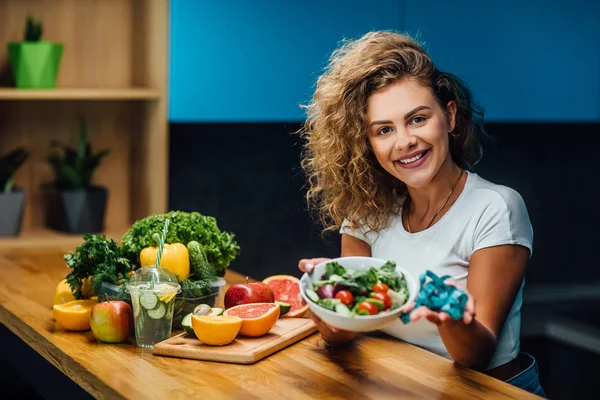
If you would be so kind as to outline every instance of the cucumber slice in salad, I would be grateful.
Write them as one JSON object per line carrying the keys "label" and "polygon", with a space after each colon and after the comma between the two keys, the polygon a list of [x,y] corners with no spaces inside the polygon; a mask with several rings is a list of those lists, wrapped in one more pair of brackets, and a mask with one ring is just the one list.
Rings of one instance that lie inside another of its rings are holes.
{"label": "cucumber slice in salad", "polygon": [[317,303],[319,300],[320,299],[317,293],[313,290],[309,288],[310,289],[306,289],[305,292],[308,298],[314,302]]}
{"label": "cucumber slice in salad", "polygon": [[340,303],[335,306],[335,312],[344,316],[349,317],[351,316],[351,314],[350,310],[347,306],[342,303]]}
{"label": "cucumber slice in salad", "polygon": [[154,294],[150,293],[145,293],[147,294],[142,294],[139,299],[140,303],[142,307],[148,310],[152,310],[156,308],[159,301],[158,297]]}
{"label": "cucumber slice in salad", "polygon": [[150,318],[155,319],[159,319],[165,316],[166,312],[166,308],[163,303],[159,303],[157,308],[156,309],[148,310],[147,313]]}

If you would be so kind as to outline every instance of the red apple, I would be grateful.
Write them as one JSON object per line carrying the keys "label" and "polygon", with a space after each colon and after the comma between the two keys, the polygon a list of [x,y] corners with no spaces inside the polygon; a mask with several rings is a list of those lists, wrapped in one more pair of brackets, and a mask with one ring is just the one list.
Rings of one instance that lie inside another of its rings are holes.
{"label": "red apple", "polygon": [[248,283],[247,280],[245,284],[233,284],[226,292],[224,298],[224,304],[226,309],[242,304],[257,303],[274,303],[274,296],[273,292],[269,286],[262,282]]}
{"label": "red apple", "polygon": [[119,343],[125,341],[132,332],[134,325],[132,308],[129,304],[123,301],[108,301],[97,304],[93,307],[90,316],[90,325],[95,337],[103,342],[110,343]]}

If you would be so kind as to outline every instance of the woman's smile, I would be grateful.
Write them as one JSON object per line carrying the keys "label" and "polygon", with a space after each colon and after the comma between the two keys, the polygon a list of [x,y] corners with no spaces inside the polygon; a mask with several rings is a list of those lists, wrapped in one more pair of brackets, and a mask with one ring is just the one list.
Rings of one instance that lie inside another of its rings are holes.
{"label": "woman's smile", "polygon": [[394,162],[396,168],[408,169],[412,169],[417,168],[425,163],[430,153],[430,149],[426,149],[424,150],[418,151],[406,156],[398,158]]}

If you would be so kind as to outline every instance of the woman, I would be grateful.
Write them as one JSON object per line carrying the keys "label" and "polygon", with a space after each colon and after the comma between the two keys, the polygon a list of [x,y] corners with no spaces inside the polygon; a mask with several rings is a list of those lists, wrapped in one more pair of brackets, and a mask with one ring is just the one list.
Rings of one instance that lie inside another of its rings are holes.
{"label": "woman", "polygon": [[[358,40],[348,42],[335,51],[325,72],[318,80],[313,99],[307,107],[307,120],[302,133],[306,141],[302,164],[307,173],[309,186],[307,197],[309,205],[318,212],[326,231],[341,229],[342,256],[368,256],[395,261],[418,277],[428,268],[439,276],[450,275],[453,283],[470,294],[462,320],[451,320],[447,314],[420,307],[412,311],[410,324],[404,326],[400,320],[384,330],[389,334],[543,396],[535,361],[530,355],[520,353],[520,312],[526,264],[531,255],[533,234],[526,207],[520,195],[510,188],[494,184],[465,169],[481,153],[476,139],[483,129],[477,118],[484,114],[474,105],[470,92],[456,77],[438,70],[428,55],[417,42],[404,35],[390,32],[370,32]],[[332,346],[352,341],[353,333],[335,330],[316,320],[324,340]],[[308,271],[322,259],[303,259],[298,263],[301,270]]]}

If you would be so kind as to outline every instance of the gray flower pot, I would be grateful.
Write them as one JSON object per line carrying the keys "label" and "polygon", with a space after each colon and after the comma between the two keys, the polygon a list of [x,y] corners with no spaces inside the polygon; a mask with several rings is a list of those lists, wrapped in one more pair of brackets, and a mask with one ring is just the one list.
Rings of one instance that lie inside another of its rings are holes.
{"label": "gray flower pot", "polygon": [[54,229],[65,232],[78,234],[91,233],[101,233],[104,229],[104,221],[108,192],[104,187],[91,187],[90,189],[77,191],[71,190],[58,190],[49,193],[47,213],[47,225]]}
{"label": "gray flower pot", "polygon": [[20,233],[25,201],[25,194],[23,190],[16,187],[11,193],[5,194],[0,191],[0,236],[16,236]]}

